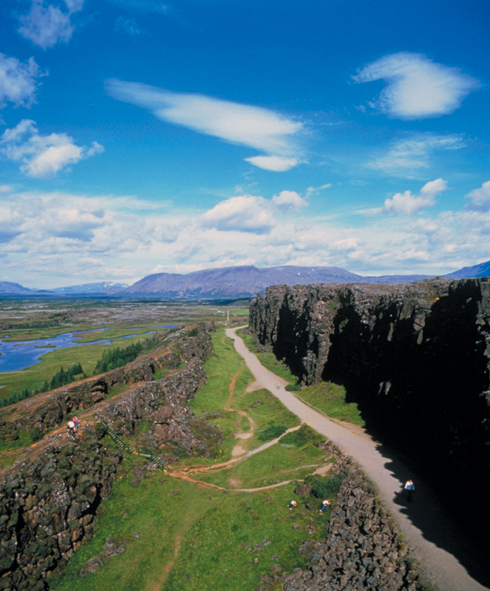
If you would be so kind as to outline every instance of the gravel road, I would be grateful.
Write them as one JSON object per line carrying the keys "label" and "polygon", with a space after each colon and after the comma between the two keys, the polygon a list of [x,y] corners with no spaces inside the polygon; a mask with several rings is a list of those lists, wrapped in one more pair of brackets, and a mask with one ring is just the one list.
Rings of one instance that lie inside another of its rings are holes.
{"label": "gravel road", "polygon": [[[380,496],[399,524],[404,536],[429,575],[437,582],[442,591],[488,591],[490,584],[485,570],[488,566],[488,557],[473,547],[471,541],[466,539],[443,509],[431,489],[415,474],[398,459],[390,455],[373,441],[365,431],[353,425],[332,420],[304,403],[292,393],[284,389],[288,383],[265,368],[254,354],[249,351],[241,338],[236,335],[237,328],[226,330],[226,335],[234,340],[236,350],[243,358],[260,386],[267,389],[304,422],[336,444],[345,453],[355,459],[372,481],[378,486]],[[403,493],[403,485],[409,478],[413,478],[416,488],[413,502],[408,504]]]}

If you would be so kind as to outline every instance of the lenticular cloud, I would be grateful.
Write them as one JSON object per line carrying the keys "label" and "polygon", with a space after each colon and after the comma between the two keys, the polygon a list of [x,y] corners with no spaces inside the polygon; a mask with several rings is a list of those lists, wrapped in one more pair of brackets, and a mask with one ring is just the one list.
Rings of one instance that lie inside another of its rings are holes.
{"label": "lenticular cloud", "polygon": [[440,116],[451,113],[457,109],[470,91],[480,86],[479,82],[473,78],[464,74],[458,69],[436,63],[422,55],[404,52],[386,56],[361,68],[353,79],[359,83],[381,80],[387,81],[387,86],[374,101],[370,102],[369,105],[393,117],[403,119],[421,119]]}
{"label": "lenticular cloud", "polygon": [[267,109],[223,100],[201,94],[179,93],[139,83],[114,80],[106,82],[106,89],[109,95],[118,100],[136,105],[150,110],[159,119],[191,129],[197,132],[216,137],[228,142],[253,148],[266,153],[266,155],[247,158],[248,162],[262,169],[279,172],[288,170],[299,163],[297,156],[298,150],[292,138],[302,129],[302,124]]}

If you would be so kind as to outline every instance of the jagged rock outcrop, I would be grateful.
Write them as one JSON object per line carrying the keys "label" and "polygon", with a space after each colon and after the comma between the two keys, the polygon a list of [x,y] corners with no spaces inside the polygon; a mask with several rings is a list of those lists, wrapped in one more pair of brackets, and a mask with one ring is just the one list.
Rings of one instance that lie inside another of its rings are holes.
{"label": "jagged rock outcrop", "polygon": [[351,466],[340,488],[330,521],[328,537],[323,541],[314,543],[310,540],[306,540],[297,551],[309,561],[308,570],[296,569],[285,579],[284,591],[318,591],[328,589],[356,589],[398,591],[416,591],[420,589],[424,575],[416,561],[412,559],[403,541],[393,520],[386,511],[363,474]]}
{"label": "jagged rock outcrop", "polygon": [[109,495],[122,455],[119,451],[106,448],[95,428],[84,431],[83,439],[78,442],[62,440],[58,435],[49,447],[36,457],[21,461],[3,475],[0,484],[0,589],[39,591],[47,588],[45,578],[52,573],[59,571],[87,537],[91,536],[94,526],[94,517],[100,502]]}
{"label": "jagged rock outcrop", "polygon": [[[203,363],[211,351],[211,340],[207,329],[203,326],[175,336],[171,351],[166,353],[179,365],[186,364],[160,379],[137,386],[109,400],[98,402],[88,414],[82,415],[78,438],[71,441],[63,431],[51,433],[27,452],[26,458],[2,472],[0,480],[0,590],[17,591],[40,591],[48,588],[47,578],[62,569],[66,562],[87,538],[91,536],[98,507],[110,493],[117,468],[124,457],[105,433],[104,422],[119,435],[136,435],[141,421],[158,425],[158,421],[165,418],[170,429],[164,438],[150,431],[146,434],[145,445],[159,452],[158,448],[169,443],[190,454],[211,455],[210,447],[220,443],[222,439],[221,430],[202,419],[196,419],[187,403],[206,379]],[[144,358],[125,368],[126,373],[134,372],[151,365],[151,360]]]}
{"label": "jagged rock outcrop", "polygon": [[170,348],[167,342],[168,330],[152,336],[152,352],[140,356],[133,362],[125,366],[75,384],[65,386],[39,396],[22,401],[0,412],[0,439],[14,442],[21,430],[35,431],[41,434],[59,426],[66,420],[66,416],[89,408],[102,401],[111,388],[127,385],[150,382],[158,370],[172,370],[177,368],[180,363],[199,358],[206,359],[211,349],[211,342],[207,331],[196,327],[194,337],[190,338],[185,335],[185,331],[180,331],[169,336],[171,340],[180,342]]}
{"label": "jagged rock outcrop", "polygon": [[483,484],[489,480],[490,449],[490,280],[486,278],[456,281],[431,281],[393,286],[352,285],[280,286],[269,288],[264,298],[259,294],[250,307],[250,325],[262,344],[270,344],[276,355],[286,361],[301,382],[310,384],[323,380],[331,380],[346,386],[348,400],[358,402],[364,417],[380,438],[393,444],[416,460],[439,484],[456,477],[472,499],[470,511],[474,511],[475,523],[482,523],[482,517],[490,517]]}

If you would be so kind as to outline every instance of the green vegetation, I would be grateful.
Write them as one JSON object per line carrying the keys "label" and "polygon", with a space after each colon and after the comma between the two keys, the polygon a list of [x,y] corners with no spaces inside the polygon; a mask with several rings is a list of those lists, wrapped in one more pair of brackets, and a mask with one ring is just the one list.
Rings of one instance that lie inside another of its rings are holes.
{"label": "green vegetation", "polygon": [[70,383],[81,377],[83,373],[83,368],[79,362],[73,365],[66,371],[62,368],[57,372],[56,372],[49,382],[45,380],[44,384],[38,389],[31,391],[25,387],[20,393],[15,393],[8,398],[0,399],[0,407],[4,407],[15,403],[38,394],[44,392],[57,388]]}
{"label": "green vegetation", "polygon": [[324,499],[337,494],[342,482],[345,478],[345,474],[340,474],[334,477],[323,477],[315,475],[307,476],[304,481],[306,484],[310,484],[312,487],[312,492],[318,499]]}
{"label": "green vegetation", "polygon": [[297,382],[297,377],[292,374],[286,363],[277,359],[274,354],[263,350],[256,337],[245,329],[239,332],[239,336],[243,339],[248,348],[255,353],[263,365],[276,374],[290,383],[285,389],[292,392],[306,403],[330,417],[362,426],[366,425],[356,403],[346,403],[346,392],[343,386],[329,382],[323,382],[319,384],[302,388]]}
{"label": "green vegetation", "polygon": [[[150,472],[139,486],[134,485],[133,471],[142,461],[132,456],[126,457],[109,499],[103,503],[93,539],[85,544],[70,560],[63,574],[49,580],[52,591],[111,591],[115,587],[122,591],[138,591],[145,589],[165,591],[248,591],[258,586],[262,576],[306,567],[306,563],[296,549],[308,537],[314,541],[324,537],[329,511],[324,514],[306,509],[306,503],[312,501],[312,496],[298,498],[298,507],[291,513],[288,508],[296,484],[326,462],[325,453],[315,445],[322,438],[305,426],[282,437],[280,443],[224,466],[222,462],[232,457],[231,450],[239,442],[234,436],[237,430],[252,430],[248,417],[253,421],[253,435],[239,443],[253,450],[263,443],[264,437],[268,440],[299,424],[298,419],[288,411],[267,391],[245,392],[253,377],[221,329],[212,334],[214,352],[205,365],[209,380],[190,403],[197,416],[209,416],[208,420],[224,429],[225,441],[212,459],[182,456],[164,475],[161,471]],[[78,574],[85,563],[100,552],[108,536],[113,536],[118,544],[125,544],[125,553],[103,560],[103,566],[95,573],[82,578]],[[137,437],[143,437],[149,426],[140,424],[140,436],[125,439],[137,448]],[[192,466],[191,481],[181,477]],[[263,488],[281,482],[276,488]],[[282,444],[291,435],[291,442]],[[241,491],[250,488],[256,492]]]}
{"label": "green vegetation", "polygon": [[267,441],[272,440],[281,436],[287,429],[287,427],[283,425],[271,425],[265,429],[260,431],[257,438],[261,441]]}
{"label": "green vegetation", "polygon": [[140,342],[129,345],[122,349],[118,347],[111,349],[105,350],[96,365],[93,373],[96,375],[121,367],[135,360],[138,355],[142,353],[144,348]]}
{"label": "green vegetation", "polygon": [[[47,353],[42,356],[42,362],[20,371],[11,372],[0,374],[0,397],[7,398],[13,394],[25,388],[31,391],[40,390],[47,380],[49,382],[55,374],[59,371],[61,367],[69,367],[79,362],[83,367],[87,375],[91,375],[98,361],[106,350],[117,347],[117,344],[113,343],[110,345],[94,345],[79,347],[73,347],[55,350]],[[137,336],[131,338],[125,339],[125,343],[131,344],[138,341],[142,337]]]}
{"label": "green vegetation", "polygon": [[352,423],[361,426],[365,425],[356,403],[350,403],[346,402],[346,392],[344,387],[330,382],[323,382],[317,385],[307,387],[296,393],[297,396],[309,404],[332,418]]}
{"label": "green vegetation", "polygon": [[281,439],[281,444],[286,445],[291,445],[297,447],[303,447],[311,445],[318,445],[326,440],[321,434],[319,434],[306,424],[303,424],[299,430],[288,433]]}

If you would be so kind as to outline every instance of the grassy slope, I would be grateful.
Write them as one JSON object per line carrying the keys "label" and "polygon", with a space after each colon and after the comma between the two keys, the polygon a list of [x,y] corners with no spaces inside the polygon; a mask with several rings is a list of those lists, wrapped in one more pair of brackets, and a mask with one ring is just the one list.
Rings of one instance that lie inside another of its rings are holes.
{"label": "grassy slope", "polygon": [[[317,447],[308,444],[302,448],[277,445],[226,470],[201,478],[208,482],[218,482],[228,490],[208,488],[156,472],[135,489],[130,485],[132,457],[122,463],[128,475],[117,481],[109,500],[104,503],[93,540],[83,546],[70,561],[64,574],[50,581],[50,588],[57,591],[113,591],[140,591],[146,589],[154,591],[222,591],[248,591],[259,584],[261,575],[272,574],[274,564],[286,572],[305,564],[296,549],[307,538],[320,539],[329,516],[304,509],[305,498],[298,498],[298,509],[291,514],[287,505],[293,497],[294,483],[260,492],[248,493],[234,491],[230,481],[240,481],[243,488],[262,486],[268,483],[298,478],[314,468],[303,468],[298,472],[298,465],[323,463],[323,455]],[[252,378],[229,340],[219,331],[213,335],[214,354],[206,364],[208,383],[191,403],[195,413],[219,411],[222,417],[210,420],[225,430],[226,439],[215,459],[191,458],[180,463],[205,466],[229,459],[233,445],[237,443],[233,436],[238,415],[222,409],[230,394],[230,383],[235,377],[235,391],[231,406],[247,408],[261,429],[272,423],[295,425],[298,420],[274,400],[269,400],[264,390],[247,395],[243,391]],[[109,534],[127,545],[124,554],[104,561],[104,566],[83,580],[77,576],[84,563],[99,552]],[[251,548],[266,539],[271,543],[255,553]],[[307,530],[313,525],[318,533],[310,535]],[[255,448],[259,442],[252,439],[249,444]]]}

